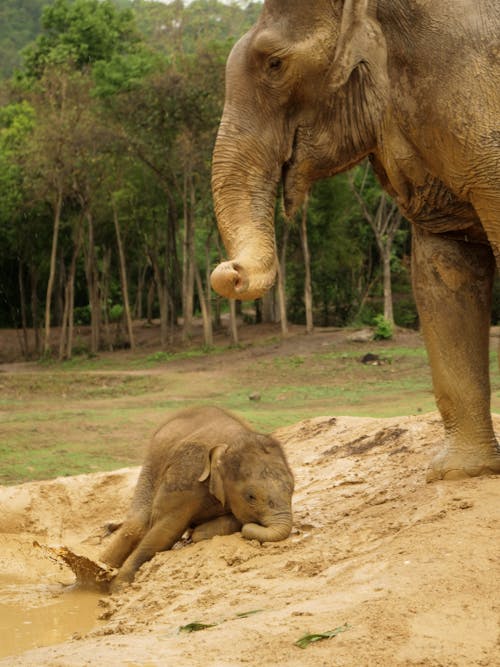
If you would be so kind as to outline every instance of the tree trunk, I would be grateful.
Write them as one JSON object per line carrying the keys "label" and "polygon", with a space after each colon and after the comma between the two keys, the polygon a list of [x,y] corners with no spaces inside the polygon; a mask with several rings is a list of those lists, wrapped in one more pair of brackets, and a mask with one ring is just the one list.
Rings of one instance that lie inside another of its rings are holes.
{"label": "tree trunk", "polygon": [[222,298],[216,293],[213,312],[213,320],[215,329],[217,330],[221,329],[222,325],[221,312]]}
{"label": "tree trunk", "polygon": [[102,267],[101,278],[97,284],[100,284],[100,289],[98,294],[99,300],[99,311],[103,320],[106,341],[109,352],[113,350],[113,343],[110,324],[109,313],[109,286],[110,282],[109,277],[109,270],[111,262],[111,248],[106,248],[103,254],[102,261]]}
{"label": "tree trunk", "polygon": [[67,280],[63,252],[60,251],[58,263],[59,268],[56,272],[57,279],[56,277],[57,284],[55,288],[55,299],[53,299],[52,317],[52,321],[56,323],[56,327],[62,325],[63,314],[65,305],[65,287]]}
{"label": "tree trunk", "polygon": [[153,306],[155,291],[155,287],[156,285],[154,276],[150,281],[148,288],[147,294],[146,315],[147,323],[151,325],[153,322]]}
{"label": "tree trunk", "polygon": [[211,318],[206,296],[203,286],[200,273],[197,265],[195,268],[195,278],[199,301],[202,315],[204,336],[204,345],[207,347],[213,347],[213,331]]}
{"label": "tree trunk", "polygon": [[151,262],[153,268],[154,278],[157,290],[160,314],[160,341],[162,349],[166,349],[168,345],[168,305],[169,301],[168,296],[168,289],[164,279],[155,249],[150,249],[149,253]]}
{"label": "tree trunk", "polygon": [[282,337],[286,337],[288,334],[287,306],[286,301],[286,257],[290,226],[286,223],[285,223],[279,260],[278,265],[278,286],[279,308],[279,313]]}
{"label": "tree trunk", "polygon": [[391,283],[391,254],[394,237],[401,224],[402,217],[395,203],[391,201],[389,210],[387,210],[389,201],[386,192],[381,193],[376,213],[373,215],[362,196],[370,166],[367,162],[365,169],[362,184],[359,190],[355,186],[353,177],[350,178],[350,186],[359,203],[364,216],[374,232],[381,260],[383,272],[384,312],[384,317],[389,323],[394,324],[392,292]]}
{"label": "tree trunk", "polygon": [[90,347],[91,354],[96,354],[100,346],[100,334],[101,320],[98,275],[96,264],[94,237],[93,219],[91,213],[87,211],[85,216],[88,224],[88,231],[85,264],[85,268],[91,317],[91,336]]}
{"label": "tree trunk", "polygon": [[166,189],[166,195],[168,200],[167,223],[167,236],[165,248],[165,278],[169,296],[169,301],[171,309],[170,316],[170,331],[171,339],[173,340],[175,327],[177,323],[178,307],[176,298],[176,294],[182,293],[182,268],[179,262],[177,247],[178,233],[177,234],[178,222],[178,216],[176,200],[172,195],[170,191]]}
{"label": "tree trunk", "polygon": [[18,279],[20,299],[21,320],[22,332],[22,343],[21,345],[23,357],[27,359],[29,355],[29,345],[27,323],[26,299],[23,268],[23,262],[19,258],[18,265]]}
{"label": "tree trunk", "polygon": [[136,320],[141,320],[143,316],[143,293],[145,282],[145,278],[147,270],[147,266],[138,269],[137,283],[137,287],[136,298],[134,306],[134,316]]}
{"label": "tree trunk", "polygon": [[31,298],[31,305],[32,325],[34,333],[34,347],[36,356],[41,354],[41,343],[40,326],[38,308],[38,267],[31,263],[30,268]]}
{"label": "tree trunk", "polygon": [[72,353],[74,333],[74,305],[75,283],[76,263],[75,261],[75,266],[70,277],[70,282],[68,288],[68,301],[69,305],[68,310],[68,325],[67,344],[65,354],[66,359],[72,359]]}
{"label": "tree trunk", "polygon": [[62,206],[62,189],[58,191],[54,209],[54,216],[49,275],[46,294],[45,317],[45,325],[43,351],[44,355],[50,355],[51,311],[52,297],[55,279],[58,239]]}
{"label": "tree trunk", "polygon": [[193,314],[194,280],[194,218],[195,194],[193,176],[191,170],[185,170],[183,199],[184,213],[183,265],[182,288],[183,319],[184,318],[183,335],[184,341],[191,335]]}
{"label": "tree trunk", "polygon": [[230,334],[231,344],[235,346],[238,345],[239,340],[238,339],[238,331],[236,317],[236,301],[233,299],[229,299],[229,307],[230,309],[229,314]]}
{"label": "tree trunk", "polygon": [[283,278],[283,274],[280,263],[278,263],[278,291],[279,309],[279,313],[281,332],[282,337],[286,337],[288,334],[288,326],[286,304],[286,297],[285,286]]}
{"label": "tree trunk", "polygon": [[76,233],[72,256],[68,274],[68,278],[64,290],[64,302],[59,349],[59,359],[71,359],[72,355],[73,336],[74,328],[74,290],[77,260],[81,249],[83,228],[83,220],[80,219]]}
{"label": "tree trunk", "polygon": [[314,328],[313,319],[312,285],[310,261],[310,255],[307,234],[307,217],[309,197],[310,196],[306,195],[302,209],[300,232],[301,243],[302,247],[304,261],[305,275],[304,296],[306,320],[306,333],[312,333]]}
{"label": "tree trunk", "polygon": [[128,292],[128,284],[125,257],[122,240],[116,204],[113,199],[112,205],[113,207],[113,217],[117,243],[117,247],[119,256],[120,276],[125,318],[129,342],[131,351],[135,349],[135,344],[130,306]]}
{"label": "tree trunk", "polygon": [[383,282],[384,304],[384,318],[393,325],[394,323],[392,291],[391,279],[391,246],[385,247],[382,255],[383,271]]}
{"label": "tree trunk", "polygon": [[261,301],[261,318],[263,323],[274,323],[276,320],[275,297],[275,289],[274,287],[264,294]]}

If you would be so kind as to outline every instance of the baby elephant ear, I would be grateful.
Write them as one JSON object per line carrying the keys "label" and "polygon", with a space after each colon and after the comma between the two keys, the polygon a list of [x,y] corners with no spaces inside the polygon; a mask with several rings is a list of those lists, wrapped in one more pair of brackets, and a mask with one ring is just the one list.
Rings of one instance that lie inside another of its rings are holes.
{"label": "baby elephant ear", "polygon": [[204,469],[199,479],[200,483],[209,478],[209,490],[212,495],[217,498],[222,505],[225,506],[225,494],[221,468],[221,458],[227,449],[227,445],[216,445],[208,453]]}
{"label": "baby elephant ear", "polygon": [[377,0],[345,0],[343,8],[340,26],[340,31],[333,62],[330,69],[329,86],[333,92],[346,83],[354,69],[362,62],[375,67],[385,66],[386,54],[385,40],[378,22],[376,18]]}

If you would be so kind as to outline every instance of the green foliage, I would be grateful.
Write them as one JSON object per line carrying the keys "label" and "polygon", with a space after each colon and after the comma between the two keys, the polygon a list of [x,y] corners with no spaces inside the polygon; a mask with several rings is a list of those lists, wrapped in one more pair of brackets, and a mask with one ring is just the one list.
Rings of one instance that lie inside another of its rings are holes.
{"label": "green foliage", "polygon": [[[171,356],[175,363],[172,368],[165,364],[161,373],[150,373],[149,353],[115,357],[110,354],[90,359],[83,357],[60,363],[54,361],[30,372],[3,372],[0,405],[2,412],[2,442],[0,446],[0,484],[59,475],[139,464],[145,439],[165,418],[167,412],[195,404],[212,404],[234,410],[259,430],[268,431],[308,418],[331,413],[333,405],[336,414],[385,417],[434,410],[430,373],[423,345],[408,347],[388,347],[385,342],[370,342],[368,351],[390,359],[391,363],[373,367],[360,363],[361,349],[349,343],[342,345],[322,333],[310,352],[303,350],[304,363],[295,363],[296,352],[281,350],[282,365],[276,365],[276,345],[271,341],[248,356],[252,363],[232,363],[234,353],[224,348],[207,355],[198,350],[199,363],[181,363],[182,355]],[[498,374],[493,374],[493,409],[498,411],[500,400]],[[252,391],[262,394],[259,402],[248,400]],[[496,368],[496,356],[492,352],[491,365]]]}
{"label": "green foliage", "polygon": [[179,627],[179,632],[190,633],[200,631],[209,628],[214,627],[219,624],[208,624],[196,621]]}
{"label": "green foliage", "polygon": [[375,327],[374,334],[374,340],[387,340],[392,338],[393,334],[393,326],[381,313],[374,317],[373,323]]}
{"label": "green foliage", "polygon": [[23,101],[0,108],[0,230],[10,223],[15,217],[23,199],[22,178],[22,172],[17,157],[18,153],[24,149],[33,128],[34,120],[34,110],[27,101]]}
{"label": "green foliage", "polygon": [[74,320],[75,324],[80,325],[89,325],[91,320],[91,310],[89,304],[75,307],[74,312]]}
{"label": "green foliage", "polygon": [[109,317],[110,321],[114,323],[119,322],[122,318],[124,313],[124,309],[122,304],[115,304],[110,307],[109,312]]}
{"label": "green foliage", "polygon": [[36,37],[40,28],[40,20],[42,9],[48,0],[3,0],[0,4],[0,79],[12,75],[15,69],[20,67],[22,61],[21,52],[24,47]]}
{"label": "green foliage", "polygon": [[319,641],[336,637],[337,635],[346,631],[351,627],[347,623],[343,625],[338,627],[333,630],[320,633],[314,633],[305,635],[295,642],[295,645],[303,649],[307,648],[311,644]]}
{"label": "green foliage", "polygon": [[[347,175],[343,175],[316,183],[311,194],[308,209],[308,239],[311,257],[311,269],[314,288],[313,292],[316,323],[322,326],[344,326],[357,318],[365,291],[373,281],[376,264],[374,259],[377,255],[372,232],[363,220],[359,212],[354,196],[347,185]],[[298,231],[293,227],[290,242],[290,265],[287,272],[287,286],[291,320],[304,322],[304,306],[303,302],[304,282],[303,260]]]}
{"label": "green foliage", "polygon": [[394,317],[395,321],[399,326],[414,329],[418,328],[418,315],[415,303],[410,293],[407,293],[406,298],[401,298],[396,300],[393,305],[394,309]]}
{"label": "green foliage", "polygon": [[[98,304],[123,304],[114,215],[119,221],[129,280],[128,297],[145,317],[147,295],[152,295],[149,314],[154,318],[161,314],[160,288],[168,297],[169,326],[174,327],[182,313],[184,234],[189,219],[195,227],[194,256],[205,287],[208,269],[219,259],[220,247],[215,226],[210,184],[211,154],[223,103],[225,61],[232,45],[254,22],[262,8],[261,2],[225,3],[215,0],[176,1],[167,3],[144,0],[52,0],[41,10],[43,0],[4,0],[0,9],[0,56],[10,30],[10,48],[18,49],[5,70],[11,73],[14,61],[21,73],[5,87],[0,108],[0,258],[3,274],[0,290],[0,325],[40,325],[45,304],[57,200],[62,199],[51,324],[61,324],[66,284],[75,251],[74,323],[91,324],[92,285],[96,285]],[[308,228],[316,325],[342,326],[354,322],[370,323],[381,307],[380,260],[373,233],[363,218],[345,175],[315,184],[309,200]],[[286,265],[289,318],[295,322],[304,322],[304,267],[297,224],[288,226],[278,216],[277,231],[279,242],[290,231]],[[392,264],[394,281],[396,323],[410,326],[417,322],[410,292],[408,229],[403,227],[394,240]],[[374,206],[381,190],[370,172],[366,190],[367,205]],[[111,321],[122,318],[117,306],[106,313]],[[20,50],[31,39],[22,64]]]}
{"label": "green foliage", "polygon": [[85,68],[98,62],[110,60],[114,54],[129,51],[138,39],[133,23],[133,14],[131,10],[118,10],[112,0],[55,0],[52,4],[45,6],[42,15],[42,32],[31,46],[26,49],[24,55],[24,67],[27,77],[40,78],[47,67],[60,65],[69,62],[79,69]]}
{"label": "green foliage", "polygon": [[134,52],[124,54],[115,52],[109,60],[102,60],[94,64],[93,73],[95,85],[94,94],[102,99],[111,98],[115,95],[140,88],[144,78],[150,74],[156,69],[164,65],[164,60],[138,47]]}

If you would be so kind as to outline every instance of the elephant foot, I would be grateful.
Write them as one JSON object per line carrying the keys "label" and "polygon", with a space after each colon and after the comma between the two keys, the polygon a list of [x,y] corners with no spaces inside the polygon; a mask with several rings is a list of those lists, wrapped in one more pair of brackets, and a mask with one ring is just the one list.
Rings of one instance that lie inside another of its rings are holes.
{"label": "elephant foot", "polygon": [[462,451],[446,450],[440,453],[434,458],[429,467],[426,478],[427,483],[439,480],[455,480],[493,474],[500,474],[500,449],[497,444],[495,449],[481,456],[480,453],[473,455],[467,455]]}
{"label": "elephant foot", "polygon": [[117,594],[122,592],[126,588],[130,585],[131,580],[127,578],[123,578],[119,575],[110,581],[109,588],[109,594]]}

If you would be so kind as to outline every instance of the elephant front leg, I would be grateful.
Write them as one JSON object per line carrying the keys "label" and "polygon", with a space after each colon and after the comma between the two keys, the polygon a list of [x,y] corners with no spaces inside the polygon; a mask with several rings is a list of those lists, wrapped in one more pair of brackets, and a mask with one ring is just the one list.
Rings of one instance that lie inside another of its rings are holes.
{"label": "elephant front leg", "polygon": [[445,446],[432,462],[427,477],[428,482],[440,479],[456,479],[500,472],[500,451],[494,434],[490,410],[489,357],[489,331],[491,311],[491,296],[494,271],[494,259],[489,246],[468,243],[430,234],[416,228],[413,238],[412,261],[412,274],[415,297],[431,366],[434,391],[438,408],[443,419],[446,437]]}
{"label": "elephant front leg", "polygon": [[149,516],[136,513],[127,518],[122,524],[118,524],[116,532],[111,539],[110,543],[100,556],[99,559],[108,565],[115,568],[119,568],[147,532],[149,520]]}
{"label": "elephant front leg", "polygon": [[152,514],[151,526],[132,553],[128,557],[123,564],[114,580],[111,582],[110,589],[113,593],[118,591],[126,584],[132,581],[141,565],[152,558],[156,553],[170,549],[180,538],[189,525],[194,514],[199,511],[198,497],[191,497],[186,493],[166,493],[159,501],[155,501]]}

